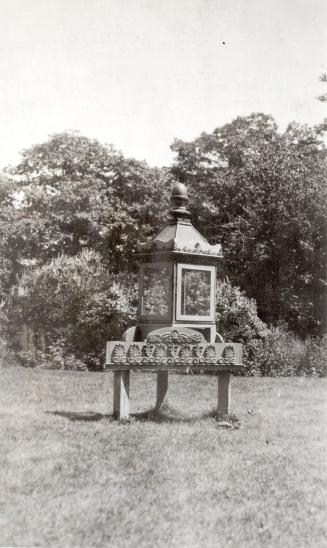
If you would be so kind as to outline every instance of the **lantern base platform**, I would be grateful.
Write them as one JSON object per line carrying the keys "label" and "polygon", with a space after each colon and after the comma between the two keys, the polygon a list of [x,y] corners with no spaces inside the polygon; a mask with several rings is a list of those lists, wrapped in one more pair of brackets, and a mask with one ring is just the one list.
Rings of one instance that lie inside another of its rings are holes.
{"label": "lantern base platform", "polygon": [[[118,419],[125,420],[129,418],[130,410],[129,394],[130,392],[130,370],[114,370],[114,387],[113,410],[113,416]],[[218,371],[218,394],[217,417],[228,417],[230,413],[231,376],[230,371]],[[167,406],[168,382],[168,370],[159,370],[157,374],[156,404],[153,413],[158,413]]]}
{"label": "lantern base platform", "polygon": [[134,328],[125,334],[124,341],[108,341],[107,347],[105,371],[114,371],[114,392],[113,415],[125,420],[129,415],[130,370],[153,371],[157,372],[157,385],[155,410],[159,410],[167,401],[169,371],[188,373],[189,372],[212,372],[218,374],[218,413],[227,416],[230,412],[230,374],[242,370],[242,345],[238,343],[228,343],[220,342],[208,343],[199,331],[183,327],[167,327],[151,331],[144,342],[135,341],[135,332]]}

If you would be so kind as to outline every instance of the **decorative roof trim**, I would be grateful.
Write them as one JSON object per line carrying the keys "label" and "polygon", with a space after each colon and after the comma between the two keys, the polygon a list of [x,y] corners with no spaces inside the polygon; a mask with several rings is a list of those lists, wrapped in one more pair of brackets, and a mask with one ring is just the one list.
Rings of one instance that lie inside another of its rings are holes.
{"label": "decorative roof trim", "polygon": [[182,246],[177,243],[176,238],[173,238],[167,242],[163,242],[159,240],[154,240],[147,242],[143,244],[138,244],[137,249],[140,252],[146,252],[167,251],[185,253],[201,255],[206,255],[218,257],[223,257],[221,245],[219,244],[212,246],[210,244],[204,245],[198,242],[193,245],[195,246]]}

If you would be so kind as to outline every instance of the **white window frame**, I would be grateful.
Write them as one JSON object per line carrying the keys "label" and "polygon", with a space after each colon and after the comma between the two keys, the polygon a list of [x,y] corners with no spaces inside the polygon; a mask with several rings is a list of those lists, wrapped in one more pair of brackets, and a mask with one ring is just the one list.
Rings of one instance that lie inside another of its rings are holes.
{"label": "white window frame", "polygon": [[[193,264],[179,263],[177,266],[177,284],[176,307],[176,320],[193,321],[199,322],[210,321],[214,321],[215,315],[215,266],[197,265]],[[210,314],[206,316],[200,315],[190,315],[182,314],[181,306],[182,290],[182,270],[185,269],[190,270],[207,271],[211,272],[210,289]]]}

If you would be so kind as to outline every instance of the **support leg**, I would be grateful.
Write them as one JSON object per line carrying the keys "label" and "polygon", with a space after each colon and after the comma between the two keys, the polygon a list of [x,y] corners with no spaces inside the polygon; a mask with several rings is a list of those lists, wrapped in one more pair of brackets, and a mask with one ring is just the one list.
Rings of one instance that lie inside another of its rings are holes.
{"label": "support leg", "polygon": [[125,419],[129,417],[129,397],[130,375],[130,370],[123,371],[114,371],[114,387],[113,410],[113,415],[117,418],[121,419]]}
{"label": "support leg", "polygon": [[156,410],[159,410],[162,405],[166,400],[166,397],[168,389],[168,370],[157,371],[157,391],[156,406]]}
{"label": "support leg", "polygon": [[230,372],[224,371],[218,372],[218,413],[223,416],[230,414],[230,376],[231,376]]}

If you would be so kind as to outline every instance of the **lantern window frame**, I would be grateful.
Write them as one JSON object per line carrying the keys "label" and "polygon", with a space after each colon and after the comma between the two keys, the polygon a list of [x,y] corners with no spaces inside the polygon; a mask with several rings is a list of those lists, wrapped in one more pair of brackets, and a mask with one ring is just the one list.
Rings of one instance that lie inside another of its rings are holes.
{"label": "lantern window frame", "polygon": [[[173,273],[172,264],[168,262],[157,263],[153,263],[141,263],[139,266],[139,284],[138,315],[141,320],[171,321],[172,317],[172,313],[173,307],[172,303],[173,297],[173,293],[172,289],[173,283]],[[146,270],[161,270],[166,267],[168,271],[168,311],[166,315],[152,314],[147,314],[143,313],[144,297],[144,274]]]}
{"label": "lantern window frame", "polygon": [[[177,263],[177,277],[176,300],[176,320],[181,321],[189,321],[202,323],[207,321],[214,322],[215,314],[215,297],[216,275],[216,267],[212,265],[207,265],[183,263]],[[210,283],[210,311],[209,315],[194,315],[182,314],[182,281],[183,269],[190,270],[211,272]]]}

